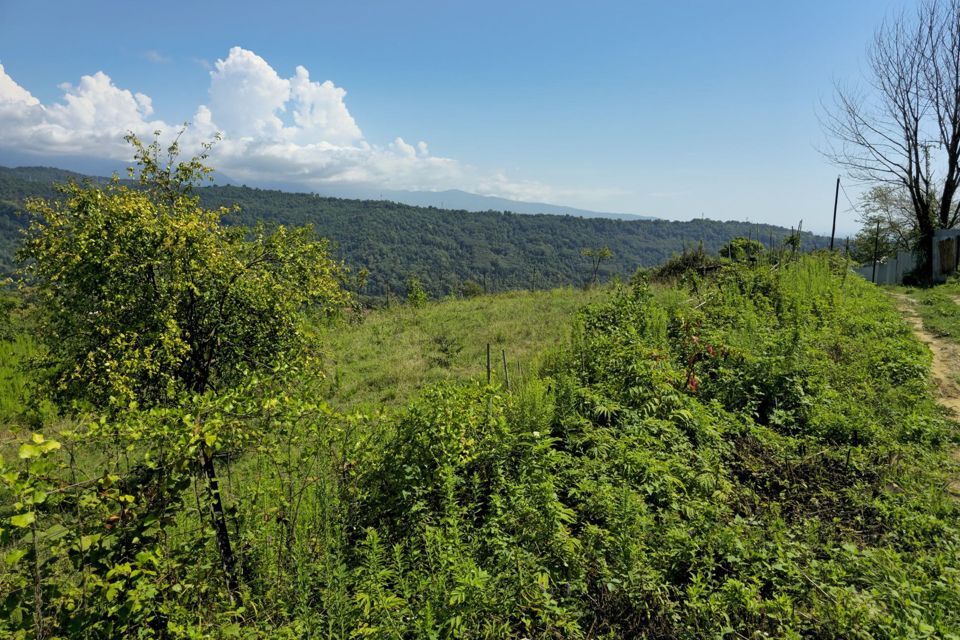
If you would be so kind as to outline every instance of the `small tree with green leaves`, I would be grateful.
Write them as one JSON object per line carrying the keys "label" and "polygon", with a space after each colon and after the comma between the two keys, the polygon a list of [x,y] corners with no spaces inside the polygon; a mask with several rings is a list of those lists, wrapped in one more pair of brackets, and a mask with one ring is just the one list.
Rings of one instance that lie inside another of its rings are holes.
{"label": "small tree with green leaves", "polygon": [[[180,163],[177,141],[164,150],[156,139],[149,145],[130,135],[137,167],[129,170],[138,185],[126,186],[116,179],[106,185],[72,183],[61,187],[62,201],[30,200],[27,208],[33,216],[20,254],[25,278],[37,289],[39,335],[47,351],[42,362],[44,380],[53,397],[67,410],[88,407],[116,414],[135,407],[177,407],[190,398],[230,389],[252,371],[266,370],[307,346],[305,310],[331,314],[350,300],[341,286],[344,268],[330,257],[326,241],[316,239],[309,228],[247,229],[220,224],[225,210],[203,210],[193,188],[212,172],[205,162],[210,145],[198,156]],[[238,581],[209,441],[199,452],[198,463],[208,481],[213,522],[230,592],[236,598]]]}
{"label": "small tree with green leaves", "polygon": [[419,278],[413,276],[408,279],[408,284],[407,303],[413,308],[422,308],[428,301],[428,296]]}
{"label": "small tree with green leaves", "polygon": [[753,263],[758,262],[765,252],[765,246],[759,241],[740,236],[732,239],[721,247],[719,251],[719,256],[735,262],[748,262]]}
{"label": "small tree with green leaves", "polygon": [[203,210],[192,190],[211,170],[202,164],[205,155],[178,164],[176,142],[169,148],[164,162],[157,142],[147,145],[130,135],[139,169],[137,189],[115,181],[105,186],[72,183],[62,187],[63,201],[30,200],[27,207],[34,217],[20,254],[26,276],[36,285],[41,311],[40,333],[48,350],[45,368],[50,387],[60,402],[86,401],[97,407],[125,408],[132,402],[145,405],[170,404],[183,392],[201,393],[233,384],[242,371],[265,366],[303,343],[305,317],[302,312],[309,307],[331,313],[349,299],[341,287],[342,267],[330,258],[326,241],[315,239],[309,228],[265,230],[223,226],[220,219],[227,210]]}
{"label": "small tree with green leaves", "polygon": [[599,248],[585,248],[581,251],[581,255],[589,260],[592,269],[591,284],[598,284],[599,273],[599,269],[602,263],[613,257],[613,252],[607,247],[601,247]]}

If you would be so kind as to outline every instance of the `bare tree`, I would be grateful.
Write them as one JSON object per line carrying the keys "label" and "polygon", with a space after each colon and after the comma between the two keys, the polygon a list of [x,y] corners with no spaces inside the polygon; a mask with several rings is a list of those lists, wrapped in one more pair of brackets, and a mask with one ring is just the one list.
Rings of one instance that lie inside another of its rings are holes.
{"label": "bare tree", "polygon": [[960,213],[957,191],[960,186],[960,0],[924,0],[914,13],[904,13],[885,22],[877,31],[868,52],[869,72],[869,91],[860,92],[837,86],[834,108],[828,109],[823,119],[824,126],[834,143],[826,153],[855,180],[884,186],[905,193],[915,224],[920,264],[925,273],[929,272],[930,246],[935,230],[956,226]]}

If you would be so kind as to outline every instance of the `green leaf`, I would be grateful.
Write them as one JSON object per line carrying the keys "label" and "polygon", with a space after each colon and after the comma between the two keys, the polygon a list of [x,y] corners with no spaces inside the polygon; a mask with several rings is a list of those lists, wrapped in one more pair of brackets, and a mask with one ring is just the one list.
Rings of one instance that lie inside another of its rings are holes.
{"label": "green leaf", "polygon": [[35,512],[27,512],[22,514],[17,515],[10,518],[11,525],[22,528],[31,525],[35,520]]}
{"label": "green leaf", "polygon": [[41,453],[40,448],[30,443],[25,443],[20,446],[18,455],[20,459],[28,459],[39,456]]}
{"label": "green leaf", "polygon": [[49,440],[44,443],[40,447],[44,454],[51,451],[61,449],[61,444],[57,441],[53,440]]}
{"label": "green leaf", "polygon": [[79,543],[79,549],[82,551],[87,551],[92,546],[96,544],[101,538],[101,534],[91,534],[82,536]]}
{"label": "green leaf", "polygon": [[69,534],[70,530],[60,524],[54,524],[41,533],[39,537],[48,542],[52,542],[63,538]]}
{"label": "green leaf", "polygon": [[9,565],[16,565],[29,551],[25,549],[15,549],[7,553],[4,557],[4,562]]}

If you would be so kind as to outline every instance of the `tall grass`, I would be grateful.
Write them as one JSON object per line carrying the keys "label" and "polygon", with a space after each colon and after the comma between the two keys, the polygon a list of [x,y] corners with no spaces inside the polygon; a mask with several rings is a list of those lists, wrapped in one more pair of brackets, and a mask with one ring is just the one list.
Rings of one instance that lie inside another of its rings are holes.
{"label": "tall grass", "polygon": [[0,420],[7,424],[19,421],[27,408],[31,377],[30,370],[30,359],[37,355],[37,345],[31,336],[21,330],[8,338],[0,341]]}
{"label": "tall grass", "polygon": [[506,354],[510,379],[515,381],[536,371],[543,350],[566,340],[576,311],[584,305],[604,298],[609,293],[604,289],[561,288],[547,291],[514,292],[463,299],[445,299],[420,308],[400,306],[372,311],[357,325],[337,325],[320,329],[330,402],[338,408],[375,408],[383,405],[402,406],[422,387],[445,380],[478,380],[486,377],[486,346],[491,345],[492,377],[499,382],[503,377],[502,351]]}
{"label": "tall grass", "polygon": [[960,342],[960,282],[954,281],[949,283],[926,288],[897,288],[917,301],[916,310],[920,316],[926,329],[935,335],[948,338],[955,342]]}

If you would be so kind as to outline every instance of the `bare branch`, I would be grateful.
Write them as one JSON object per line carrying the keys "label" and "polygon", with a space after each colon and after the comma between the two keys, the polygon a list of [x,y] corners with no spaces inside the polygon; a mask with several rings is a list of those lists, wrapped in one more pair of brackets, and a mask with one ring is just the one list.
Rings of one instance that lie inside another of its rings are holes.
{"label": "bare branch", "polygon": [[[868,53],[867,93],[856,93],[837,85],[834,105],[821,116],[822,127],[833,142],[824,154],[856,180],[892,188],[901,193],[902,203],[908,203],[913,232],[906,234],[918,238],[922,256],[936,228],[952,227],[960,223],[960,204],[956,201],[960,186],[960,0],[923,0],[913,12],[903,12],[888,19],[877,30]],[[898,221],[890,218],[891,228]]]}

